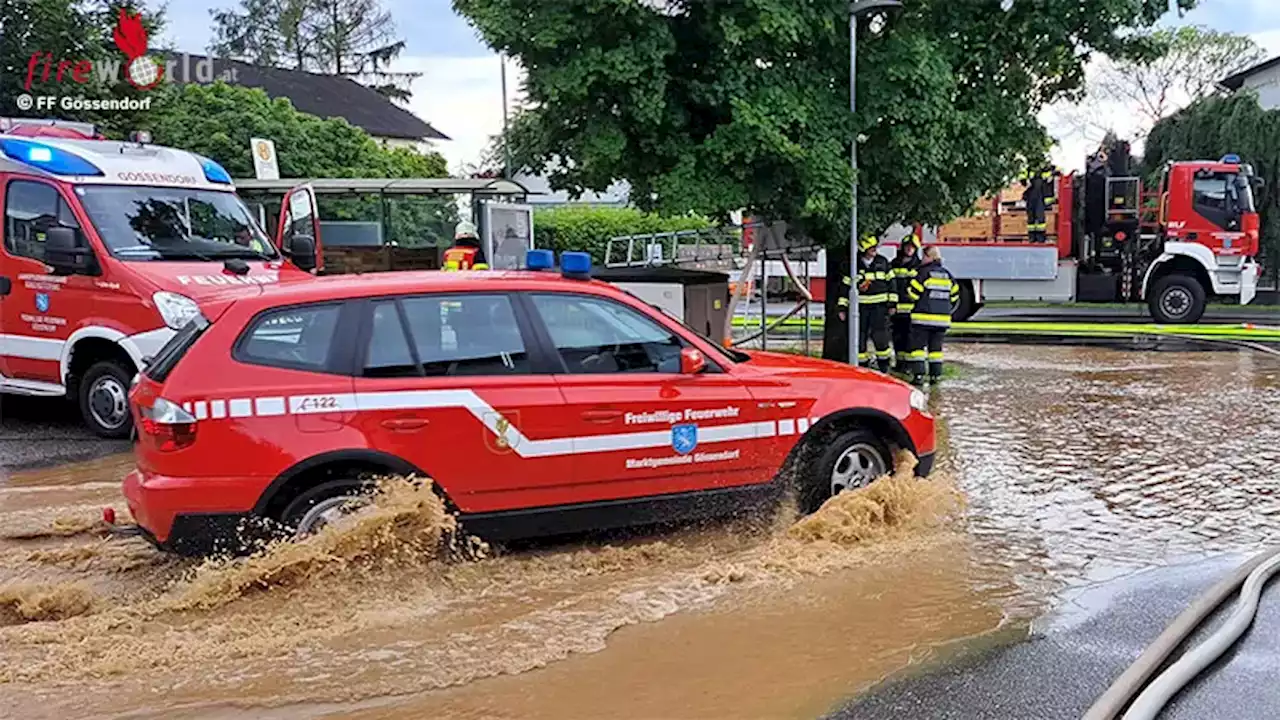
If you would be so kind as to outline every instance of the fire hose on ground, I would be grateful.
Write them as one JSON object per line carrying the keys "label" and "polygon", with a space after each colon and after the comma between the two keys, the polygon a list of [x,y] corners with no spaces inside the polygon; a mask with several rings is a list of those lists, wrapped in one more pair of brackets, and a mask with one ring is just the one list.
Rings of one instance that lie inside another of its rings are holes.
{"label": "fire hose on ground", "polygon": [[[1264,586],[1271,577],[1280,571],[1280,548],[1272,548],[1243,564],[1229,576],[1210,588],[1171,623],[1095,702],[1083,716],[1083,720],[1154,720],[1173,697],[1239,640],[1253,622]],[[1233,612],[1212,635],[1182,656],[1152,680],[1153,676],[1219,606],[1238,591],[1240,599]]]}

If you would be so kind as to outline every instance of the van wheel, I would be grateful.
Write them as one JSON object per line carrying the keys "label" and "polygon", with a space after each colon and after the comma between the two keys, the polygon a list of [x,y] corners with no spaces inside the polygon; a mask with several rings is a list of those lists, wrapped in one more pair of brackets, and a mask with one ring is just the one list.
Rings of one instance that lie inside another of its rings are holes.
{"label": "van wheel", "polygon": [[860,488],[891,472],[891,455],[887,446],[869,430],[855,429],[841,434],[825,446],[815,462],[809,464],[803,473],[798,500],[800,513],[807,514],[816,511],[827,500],[842,491]]}
{"label": "van wheel", "polygon": [[1156,322],[1166,324],[1195,323],[1200,319],[1206,308],[1206,291],[1197,280],[1189,276],[1180,274],[1172,274],[1161,278],[1152,284],[1149,294],[1149,309]]}
{"label": "van wheel", "polygon": [[282,513],[281,520],[286,527],[290,529],[296,539],[319,532],[322,528],[363,507],[369,503],[369,484],[355,479],[341,479],[323,483],[305,492],[293,500]]}
{"label": "van wheel", "polygon": [[79,405],[85,424],[98,436],[110,439],[123,439],[129,437],[133,425],[129,407],[128,394],[133,372],[121,362],[114,360],[105,360],[93,364],[79,381]]}

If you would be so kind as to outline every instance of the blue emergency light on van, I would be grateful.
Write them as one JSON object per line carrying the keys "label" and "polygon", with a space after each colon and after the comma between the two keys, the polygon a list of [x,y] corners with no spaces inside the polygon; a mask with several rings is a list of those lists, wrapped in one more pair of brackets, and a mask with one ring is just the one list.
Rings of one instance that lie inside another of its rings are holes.
{"label": "blue emergency light on van", "polygon": [[1237,164],[1241,163],[1241,157],[1236,154],[1227,154],[1222,157],[1220,162],[1227,164]]}
{"label": "blue emergency light on van", "polygon": [[533,249],[526,252],[526,269],[538,271],[550,269],[554,267],[554,255],[551,250],[541,249]]}
{"label": "blue emergency light on van", "polygon": [[562,274],[572,277],[589,277],[591,269],[591,258],[589,254],[585,252],[562,252],[560,259],[560,263]]}
{"label": "blue emergency light on van", "polygon": [[208,158],[197,155],[200,160],[203,171],[207,180],[212,183],[227,184],[231,184],[232,180],[228,172],[218,163]]}
{"label": "blue emergency light on van", "polygon": [[13,138],[2,138],[0,142],[0,150],[9,158],[47,172],[59,175],[80,176],[100,176],[104,174],[99,168],[83,158],[60,148],[29,140]]}

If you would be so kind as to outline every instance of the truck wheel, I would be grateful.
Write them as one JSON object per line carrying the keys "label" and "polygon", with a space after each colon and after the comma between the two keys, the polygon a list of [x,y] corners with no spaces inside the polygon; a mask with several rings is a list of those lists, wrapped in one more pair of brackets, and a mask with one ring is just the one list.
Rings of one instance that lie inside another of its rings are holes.
{"label": "truck wheel", "polygon": [[1151,286],[1148,299],[1151,315],[1158,323],[1171,324],[1195,323],[1202,317],[1206,306],[1206,291],[1197,280],[1187,275],[1173,274],[1160,278]]}
{"label": "truck wheel", "polygon": [[323,483],[305,492],[293,500],[285,509],[281,517],[283,524],[292,530],[294,537],[303,537],[316,533],[327,525],[367,504],[369,488],[367,483],[353,479],[341,479]]}
{"label": "truck wheel", "polygon": [[958,281],[959,285],[959,298],[955,306],[952,310],[952,320],[956,322],[964,322],[970,319],[977,311],[976,301],[972,283],[965,281]]}
{"label": "truck wheel", "polygon": [[79,405],[84,422],[98,436],[110,439],[123,439],[129,437],[133,424],[128,401],[128,393],[133,371],[117,360],[104,360],[93,364],[79,381]]}
{"label": "truck wheel", "polygon": [[855,429],[841,434],[828,443],[815,462],[811,463],[804,469],[799,490],[798,505],[801,513],[808,514],[817,510],[825,501],[844,490],[864,487],[892,470],[891,455],[886,445],[870,431],[863,429]]}

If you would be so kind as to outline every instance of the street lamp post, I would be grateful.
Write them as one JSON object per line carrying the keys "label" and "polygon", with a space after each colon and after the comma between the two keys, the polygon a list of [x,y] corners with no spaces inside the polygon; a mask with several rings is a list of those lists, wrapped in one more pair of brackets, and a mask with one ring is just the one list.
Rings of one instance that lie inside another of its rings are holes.
{"label": "street lamp post", "polygon": [[[857,176],[858,169],[857,130],[855,125],[851,142],[851,166],[853,177],[851,184],[851,226],[849,256],[850,260],[849,271],[850,282],[848,323],[848,356],[850,364],[856,365],[860,346],[859,329],[859,292],[856,281],[859,258],[858,241],[858,199]],[[857,107],[856,98],[857,39],[858,17],[877,10],[889,10],[903,7],[901,0],[853,0],[850,4],[849,22],[850,44],[850,101],[851,115],[856,116]]]}

